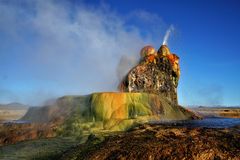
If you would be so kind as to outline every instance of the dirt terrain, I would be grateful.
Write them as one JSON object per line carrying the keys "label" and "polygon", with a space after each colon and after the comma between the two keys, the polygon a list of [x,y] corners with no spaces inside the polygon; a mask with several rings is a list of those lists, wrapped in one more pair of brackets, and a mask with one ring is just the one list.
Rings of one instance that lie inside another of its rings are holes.
{"label": "dirt terrain", "polygon": [[[240,126],[236,126],[231,128],[212,128],[184,126],[173,124],[143,124],[135,127],[125,132],[113,132],[110,134],[92,134],[86,137],[66,137],[66,140],[61,140],[61,137],[53,139],[49,137],[55,137],[54,126],[46,125],[22,124],[12,126],[0,135],[1,141],[5,146],[0,147],[0,157],[11,157],[11,159],[33,159],[51,159],[70,160],[83,159],[133,159],[169,159],[180,160],[184,159],[193,160],[221,160],[219,159],[239,160],[240,154]],[[26,149],[30,146],[35,146],[35,151],[29,155]],[[16,143],[17,141],[21,141],[23,140],[29,140],[25,141]],[[5,145],[15,143],[14,145]],[[18,153],[14,155],[10,153]],[[16,134],[20,134],[17,137]]]}
{"label": "dirt terrain", "polygon": [[202,160],[218,160],[223,159],[240,160],[240,127],[236,127],[228,129],[194,128],[170,126],[158,125],[145,125],[147,124],[134,128],[127,132],[105,138],[106,139],[99,143],[102,139],[97,136],[90,136],[86,143],[73,148],[67,151],[62,155],[61,160],[82,159],[131,159],[173,159],[178,160],[182,159],[195,160],[193,159]]}

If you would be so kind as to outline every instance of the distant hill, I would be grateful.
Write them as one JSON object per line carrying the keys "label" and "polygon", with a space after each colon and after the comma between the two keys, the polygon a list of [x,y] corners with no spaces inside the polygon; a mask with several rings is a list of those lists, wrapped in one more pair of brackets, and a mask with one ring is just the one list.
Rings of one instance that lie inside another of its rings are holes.
{"label": "distant hill", "polygon": [[219,105],[215,106],[209,106],[195,105],[190,105],[186,107],[189,108],[204,108],[208,109],[206,108],[211,109],[225,109],[223,108],[230,109],[238,109],[239,108],[240,110],[240,106],[223,106]]}
{"label": "distant hill", "polygon": [[14,103],[4,104],[0,104],[0,109],[23,109],[30,108],[28,107],[30,106],[26,105],[16,102],[12,102]]}
{"label": "distant hill", "polygon": [[240,118],[240,107],[238,106],[200,106],[196,107],[192,107],[190,108],[189,106],[189,109],[198,114],[204,117],[218,117],[235,118]]}

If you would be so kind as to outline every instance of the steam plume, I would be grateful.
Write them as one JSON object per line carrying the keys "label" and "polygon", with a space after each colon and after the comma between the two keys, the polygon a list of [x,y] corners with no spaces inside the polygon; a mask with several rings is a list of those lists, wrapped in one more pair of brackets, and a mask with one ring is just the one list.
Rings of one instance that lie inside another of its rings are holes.
{"label": "steam plume", "polygon": [[[118,82],[135,63],[139,57],[138,53],[142,46],[146,44],[154,44],[159,37],[154,35],[162,35],[160,30],[155,30],[155,28],[162,28],[163,26],[161,19],[158,15],[144,11],[136,11],[130,16],[121,16],[114,12],[106,3],[99,6],[89,6],[83,2],[75,6],[73,3],[65,1],[56,2],[55,0],[43,1],[41,0],[20,2],[16,0],[8,1],[0,1],[0,40],[7,42],[5,43],[0,43],[0,49],[2,50],[0,54],[0,65],[8,69],[1,69],[0,78],[0,91],[4,90],[6,91],[0,94],[0,102],[8,103],[12,101],[36,105],[41,104],[44,100],[71,94],[87,94],[92,92],[111,91],[115,91],[117,87]],[[149,29],[142,34],[141,29],[142,26]],[[117,71],[119,77],[115,76]]]}
{"label": "steam plume", "polygon": [[170,33],[174,31],[174,27],[175,26],[171,25],[170,26],[166,32],[164,37],[163,44],[163,45],[167,45],[170,34]]}

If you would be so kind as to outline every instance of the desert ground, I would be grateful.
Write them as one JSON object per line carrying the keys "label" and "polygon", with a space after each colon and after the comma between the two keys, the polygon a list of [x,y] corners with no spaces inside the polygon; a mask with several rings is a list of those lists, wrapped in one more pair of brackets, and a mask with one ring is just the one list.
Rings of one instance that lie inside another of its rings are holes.
{"label": "desert ground", "polygon": [[188,108],[191,110],[202,116],[207,117],[218,117],[235,118],[240,118],[240,107],[197,107],[195,108]]}
{"label": "desert ground", "polygon": [[236,127],[228,129],[197,128],[159,125],[145,124],[146,125],[141,125],[132,129],[127,132],[112,136],[107,137],[101,142],[101,137],[91,136],[85,144],[78,145],[70,149],[63,154],[60,159],[62,160],[83,159],[90,159],[94,160],[103,159],[146,159],[150,160],[155,159],[171,159],[180,160],[184,159],[193,160],[201,160],[224,159],[239,160],[240,154],[240,146],[239,142],[240,138],[240,128]]}
{"label": "desert ground", "polygon": [[5,121],[17,120],[19,119],[26,113],[28,108],[16,108],[4,107],[0,107],[0,122]]}
{"label": "desert ground", "polygon": [[34,140],[25,141],[11,145],[6,145],[0,148],[0,159],[7,159],[17,160],[22,159],[34,159],[43,160],[52,159],[69,160],[88,159],[92,160],[109,159],[146,159],[150,160],[155,159],[169,159],[180,160],[184,159],[193,160],[223,160],[227,159],[232,160],[239,160],[240,154],[240,126],[237,126],[229,128],[211,128],[169,125],[149,124],[144,124],[132,128],[125,132],[116,132],[109,135],[97,134],[92,134],[88,136],[78,137],[65,137],[41,138]]}

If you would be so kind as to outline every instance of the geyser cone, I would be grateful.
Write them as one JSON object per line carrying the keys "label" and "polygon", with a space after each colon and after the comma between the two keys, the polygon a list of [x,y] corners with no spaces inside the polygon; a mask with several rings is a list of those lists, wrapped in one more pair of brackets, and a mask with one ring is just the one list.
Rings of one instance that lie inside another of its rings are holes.
{"label": "geyser cone", "polygon": [[159,49],[157,53],[153,50],[156,50],[151,46],[146,46],[140,51],[141,58],[138,65],[131,69],[129,72],[120,84],[119,88],[121,92],[141,92],[157,94],[163,96],[171,102],[173,106],[178,106],[177,93],[177,89],[179,77],[180,77],[179,58],[177,55],[171,53],[167,45],[162,45]]}
{"label": "geyser cone", "polygon": [[170,55],[171,54],[169,49],[167,45],[161,45],[161,46],[158,51],[158,54],[165,56]]}

